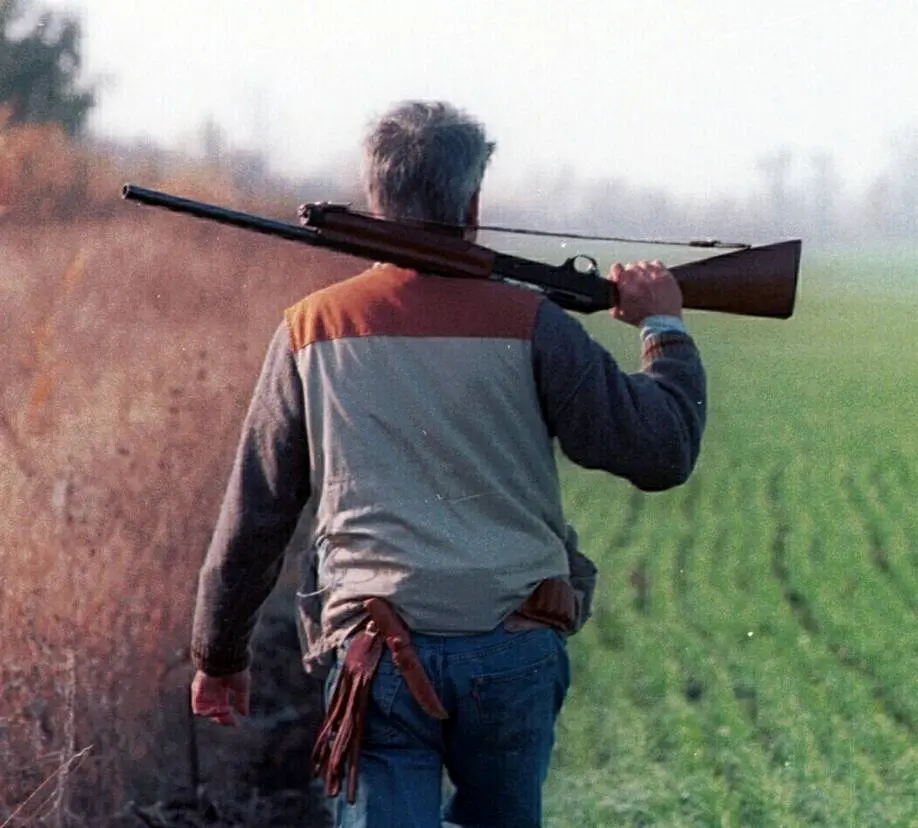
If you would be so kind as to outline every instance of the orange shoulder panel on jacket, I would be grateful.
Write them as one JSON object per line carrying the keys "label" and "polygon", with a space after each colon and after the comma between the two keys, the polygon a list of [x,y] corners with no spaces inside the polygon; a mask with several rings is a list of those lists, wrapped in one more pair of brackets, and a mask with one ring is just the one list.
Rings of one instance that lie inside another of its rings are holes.
{"label": "orange shoulder panel on jacket", "polygon": [[297,351],[315,342],[366,336],[446,337],[531,339],[539,305],[545,298],[533,292],[492,281],[427,275],[385,264],[373,267],[356,276],[311,294],[285,311],[293,349]]}

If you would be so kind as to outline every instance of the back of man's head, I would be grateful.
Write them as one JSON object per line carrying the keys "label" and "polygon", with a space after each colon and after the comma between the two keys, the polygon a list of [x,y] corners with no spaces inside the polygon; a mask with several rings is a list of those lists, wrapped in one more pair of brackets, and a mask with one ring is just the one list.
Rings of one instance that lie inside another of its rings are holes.
{"label": "back of man's head", "polygon": [[395,106],[373,124],[364,142],[364,181],[370,210],[388,219],[408,219],[455,224],[464,224],[472,198],[480,188],[486,167],[496,145],[487,139],[482,125],[460,110],[445,102],[408,101]]}

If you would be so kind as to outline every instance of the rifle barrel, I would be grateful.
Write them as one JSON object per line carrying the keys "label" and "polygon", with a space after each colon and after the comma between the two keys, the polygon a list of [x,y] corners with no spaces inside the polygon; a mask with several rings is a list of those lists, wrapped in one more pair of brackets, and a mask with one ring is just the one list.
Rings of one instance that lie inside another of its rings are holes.
{"label": "rifle barrel", "polygon": [[281,237],[289,240],[324,246],[319,232],[313,228],[308,228],[184,198],[131,184],[125,184],[122,188],[122,197],[126,200],[163,208],[172,211],[214,221],[219,223],[268,235]]}
{"label": "rifle barrel", "polygon": [[[612,308],[619,301],[616,286],[596,272],[580,273],[575,266],[576,256],[559,267],[503,254],[468,241],[336,209],[323,211],[320,205],[312,205],[314,224],[295,225],[126,183],[122,188],[122,198],[231,226],[371,260],[381,259],[406,268],[453,277],[503,279],[543,291],[548,298],[567,309],[586,314]],[[669,268],[681,287],[684,308],[786,320],[792,315],[795,303],[802,244],[799,238],[768,245],[750,247]]]}

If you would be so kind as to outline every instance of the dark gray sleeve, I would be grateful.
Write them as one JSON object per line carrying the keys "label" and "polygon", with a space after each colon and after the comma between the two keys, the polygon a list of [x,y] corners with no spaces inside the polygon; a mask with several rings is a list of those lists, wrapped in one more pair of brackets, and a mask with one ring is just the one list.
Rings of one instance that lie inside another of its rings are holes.
{"label": "dark gray sleeve", "polygon": [[282,569],[283,555],[310,494],[308,448],[306,438],[303,391],[286,325],[282,323],[272,339],[243,426],[235,460],[212,539],[200,573],[193,627],[191,652],[195,667],[213,675],[227,675],[247,668],[252,660],[249,643],[261,606],[274,587]]}
{"label": "dark gray sleeve", "polygon": [[533,337],[533,362],[537,388],[545,420],[565,455],[581,467],[604,470],[626,479],[644,491],[661,491],[686,482],[697,461],[706,415],[706,378],[697,347],[687,333],[673,332],[647,336],[643,343],[641,372],[623,373],[607,350],[593,340],[580,322],[550,301],[543,301],[537,316]]}

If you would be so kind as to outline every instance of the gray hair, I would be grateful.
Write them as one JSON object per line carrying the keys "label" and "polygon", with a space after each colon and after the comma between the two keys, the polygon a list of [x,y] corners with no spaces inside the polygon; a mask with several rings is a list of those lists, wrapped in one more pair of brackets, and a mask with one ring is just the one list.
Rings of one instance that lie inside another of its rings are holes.
{"label": "gray hair", "polygon": [[486,139],[483,125],[446,102],[407,101],[397,105],[381,117],[371,128],[364,142],[364,183],[370,209],[386,218],[463,224],[472,198],[481,185],[486,167],[497,144]]}

